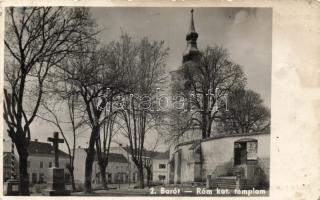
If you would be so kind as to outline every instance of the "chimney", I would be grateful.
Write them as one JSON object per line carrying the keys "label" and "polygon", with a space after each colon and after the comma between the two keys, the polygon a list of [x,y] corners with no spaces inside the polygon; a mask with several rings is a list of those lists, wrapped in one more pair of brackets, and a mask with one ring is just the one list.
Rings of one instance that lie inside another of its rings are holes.
{"label": "chimney", "polygon": [[79,144],[78,148],[81,149],[81,146]]}
{"label": "chimney", "polygon": [[119,146],[122,147],[122,143],[119,143]]}
{"label": "chimney", "polygon": [[34,139],[35,142],[38,142],[38,139]]}

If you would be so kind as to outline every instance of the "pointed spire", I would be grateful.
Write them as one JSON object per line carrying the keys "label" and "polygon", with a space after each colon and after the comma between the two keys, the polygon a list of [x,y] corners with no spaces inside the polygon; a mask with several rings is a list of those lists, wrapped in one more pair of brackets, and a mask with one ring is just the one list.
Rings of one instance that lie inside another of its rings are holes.
{"label": "pointed spire", "polygon": [[200,53],[197,47],[197,42],[198,34],[195,30],[194,20],[193,18],[193,14],[194,10],[192,8],[191,11],[191,18],[190,23],[189,30],[186,36],[187,43],[187,47],[183,55],[183,63],[187,62],[188,61],[197,59],[200,54]]}
{"label": "pointed spire", "polygon": [[195,28],[194,24],[193,13],[194,12],[193,7],[190,12],[191,12],[191,18],[189,30],[189,34],[191,32],[195,32]]}
{"label": "pointed spire", "polygon": [[194,43],[197,39],[198,35],[196,31],[195,30],[194,20],[193,15],[194,11],[195,10],[191,9],[191,16],[189,30],[187,34],[186,39],[187,41],[192,40],[194,40]]}

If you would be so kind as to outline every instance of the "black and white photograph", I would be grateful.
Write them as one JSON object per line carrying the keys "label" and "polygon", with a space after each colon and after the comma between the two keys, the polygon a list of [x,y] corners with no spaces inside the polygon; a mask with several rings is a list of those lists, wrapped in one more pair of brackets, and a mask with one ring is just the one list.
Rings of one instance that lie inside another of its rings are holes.
{"label": "black and white photograph", "polygon": [[7,7],[3,9],[4,23],[3,156],[3,195],[12,196],[203,196],[230,196],[235,197],[270,196],[270,158],[271,118],[272,24],[273,9],[265,7],[195,7]]}

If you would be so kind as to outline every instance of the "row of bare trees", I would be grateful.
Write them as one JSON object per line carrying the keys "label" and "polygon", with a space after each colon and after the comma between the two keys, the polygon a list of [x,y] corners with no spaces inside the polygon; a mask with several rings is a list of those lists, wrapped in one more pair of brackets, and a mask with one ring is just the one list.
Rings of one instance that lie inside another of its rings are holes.
{"label": "row of bare trees", "polygon": [[[5,61],[5,84],[4,116],[8,129],[8,133],[17,148],[19,156],[20,180],[20,195],[29,195],[28,174],[27,170],[28,146],[32,135],[30,127],[36,116],[55,125],[65,139],[69,155],[70,161],[67,167],[71,176],[73,190],[75,190],[74,173],[74,160],[77,135],[86,127],[90,129],[85,168],[85,192],[91,192],[92,167],[95,157],[97,156],[102,178],[103,186],[107,189],[106,170],[110,145],[116,129],[122,129],[128,141],[132,159],[139,172],[140,187],[144,187],[143,175],[145,152],[144,144],[147,133],[155,130],[158,115],[142,106],[141,97],[147,93],[153,99],[155,89],[162,79],[168,49],[164,47],[164,42],[150,42],[146,37],[137,43],[125,34],[116,42],[112,42],[106,45],[99,44],[95,37],[98,32],[88,10],[84,8],[53,8],[49,7],[23,8],[9,8],[6,12]],[[123,109],[115,109],[117,104],[122,104]],[[130,99],[126,103],[123,98]],[[117,98],[120,94],[123,99]]]}

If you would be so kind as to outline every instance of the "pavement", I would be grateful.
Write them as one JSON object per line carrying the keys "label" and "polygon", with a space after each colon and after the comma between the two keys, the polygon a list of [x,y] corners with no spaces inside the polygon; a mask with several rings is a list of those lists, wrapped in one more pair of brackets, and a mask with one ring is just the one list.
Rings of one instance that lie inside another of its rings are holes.
{"label": "pavement", "polygon": [[[187,196],[191,197],[198,196],[218,196],[222,197],[239,196],[269,196],[269,190],[264,191],[267,193],[258,195],[254,194],[249,195],[245,194],[235,194],[232,189],[206,189],[202,186],[195,187],[197,186],[179,185],[170,185],[150,187],[150,188],[147,187],[143,189],[136,189],[125,187],[121,184],[120,188],[105,190],[96,190],[91,194],[86,194],[82,192],[78,193],[72,193],[72,196]],[[199,193],[199,189],[201,189],[201,193]]]}
{"label": "pavement", "polygon": [[134,189],[135,184],[112,184],[108,184],[108,190],[104,189],[94,189],[93,193],[89,194],[82,192],[77,192],[70,194],[73,196],[129,196],[127,195],[134,196],[144,196],[149,194],[149,188],[139,189]]}
{"label": "pavement", "polygon": [[[163,185],[151,187],[145,187],[144,189],[134,188],[135,184],[108,184],[109,190],[98,188],[94,188],[94,192],[89,194],[82,192],[77,192],[71,193],[71,196],[247,196],[249,195],[243,194],[234,194],[233,190],[229,190],[229,193],[216,189],[207,190],[204,186],[177,185]],[[267,189],[266,194],[262,195],[255,195],[253,194],[249,196],[268,196],[269,192]],[[32,196],[41,196],[42,194],[33,193]],[[201,189],[201,193],[198,192],[199,189]],[[178,194],[176,192],[179,190]]]}

